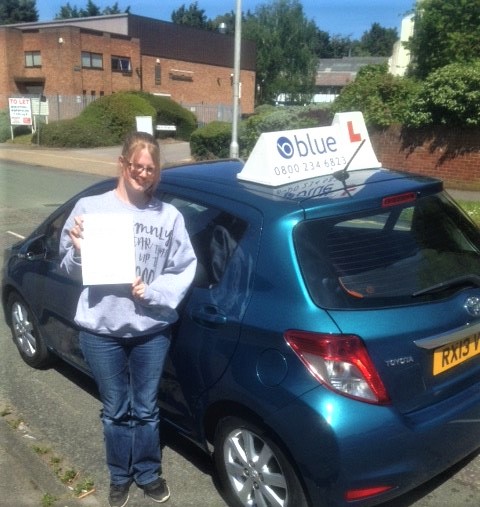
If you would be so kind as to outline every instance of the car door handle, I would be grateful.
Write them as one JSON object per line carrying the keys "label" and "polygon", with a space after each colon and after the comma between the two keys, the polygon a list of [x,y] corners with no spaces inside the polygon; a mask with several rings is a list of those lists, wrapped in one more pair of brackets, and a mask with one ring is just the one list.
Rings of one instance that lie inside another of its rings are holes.
{"label": "car door handle", "polygon": [[201,305],[201,306],[194,308],[191,313],[192,320],[201,325],[209,327],[215,327],[226,324],[227,320],[227,316],[216,307],[212,305]]}

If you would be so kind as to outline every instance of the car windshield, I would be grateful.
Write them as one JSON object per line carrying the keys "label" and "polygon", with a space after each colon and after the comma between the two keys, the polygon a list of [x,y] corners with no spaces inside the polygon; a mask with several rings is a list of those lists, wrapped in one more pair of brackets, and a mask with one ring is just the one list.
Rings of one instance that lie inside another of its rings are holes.
{"label": "car windshield", "polygon": [[446,297],[465,287],[480,286],[480,236],[477,226],[443,193],[418,199],[406,205],[389,207],[367,212],[326,219],[305,220],[295,228],[294,235],[299,262],[308,290],[317,305],[328,308],[375,307],[401,305]]}

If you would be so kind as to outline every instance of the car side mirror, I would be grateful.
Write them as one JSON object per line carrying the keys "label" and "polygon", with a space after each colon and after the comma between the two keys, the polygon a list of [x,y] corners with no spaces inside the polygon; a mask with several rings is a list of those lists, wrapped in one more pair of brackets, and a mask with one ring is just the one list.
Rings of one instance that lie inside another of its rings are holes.
{"label": "car side mirror", "polygon": [[29,243],[24,246],[17,256],[21,259],[25,259],[30,261],[41,260],[47,258],[47,249],[45,243],[44,236],[42,236],[34,239]]}

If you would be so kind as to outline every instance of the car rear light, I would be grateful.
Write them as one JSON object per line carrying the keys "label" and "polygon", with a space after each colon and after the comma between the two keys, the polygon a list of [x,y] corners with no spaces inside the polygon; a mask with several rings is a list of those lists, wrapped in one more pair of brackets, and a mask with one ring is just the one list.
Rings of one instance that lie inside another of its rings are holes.
{"label": "car rear light", "polygon": [[383,198],[382,201],[382,207],[389,207],[407,203],[415,201],[417,196],[415,192],[409,192],[400,194]]}
{"label": "car rear light", "polygon": [[394,488],[391,486],[379,486],[377,487],[373,487],[358,489],[350,490],[345,493],[345,497],[346,501],[355,501],[379,495]]}
{"label": "car rear light", "polygon": [[343,395],[366,402],[380,405],[389,404],[390,400],[387,392],[371,360],[363,342],[357,335],[343,335],[323,334],[294,330],[287,330],[284,336],[286,341],[314,377],[328,388]]}

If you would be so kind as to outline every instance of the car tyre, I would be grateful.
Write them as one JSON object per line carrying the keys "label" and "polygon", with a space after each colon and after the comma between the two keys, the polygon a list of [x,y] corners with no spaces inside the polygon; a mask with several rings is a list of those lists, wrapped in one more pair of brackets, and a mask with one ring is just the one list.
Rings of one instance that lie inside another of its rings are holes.
{"label": "car tyre", "polygon": [[216,430],[214,446],[214,459],[220,482],[227,501],[232,507],[264,506],[273,507],[307,507],[308,505],[303,489],[294,469],[280,447],[258,426],[249,422],[236,417],[227,417],[220,421]]}
{"label": "car tyre", "polygon": [[23,360],[30,366],[34,368],[42,368],[51,364],[53,358],[52,354],[48,349],[40,332],[36,318],[24,300],[16,293],[11,293],[8,299],[8,316],[13,340]]}

